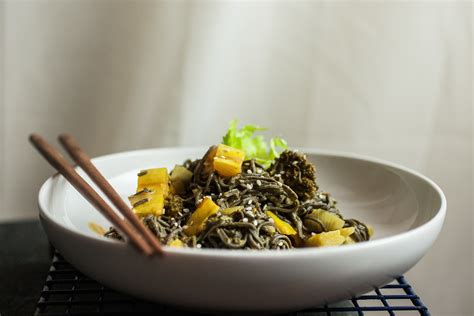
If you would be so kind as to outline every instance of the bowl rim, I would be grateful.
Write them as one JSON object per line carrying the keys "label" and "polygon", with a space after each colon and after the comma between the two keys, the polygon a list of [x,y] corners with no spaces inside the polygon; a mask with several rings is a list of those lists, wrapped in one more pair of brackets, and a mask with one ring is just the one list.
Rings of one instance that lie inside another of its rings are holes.
{"label": "bowl rim", "polygon": [[[377,158],[348,152],[314,148],[306,148],[302,147],[295,149],[306,154],[315,154],[323,156],[353,159],[388,167],[408,173],[420,179],[429,185],[438,195],[441,201],[440,206],[435,215],[425,223],[419,226],[401,233],[366,242],[344,245],[344,247],[302,248],[295,248],[282,251],[268,250],[223,249],[203,248],[199,249],[193,248],[179,248],[163,245],[166,254],[183,255],[240,258],[256,258],[283,257],[299,255],[310,255],[324,256],[339,253],[345,254],[349,252],[371,248],[379,246],[383,247],[389,244],[412,239],[417,235],[423,236],[425,232],[436,228],[440,230],[445,218],[447,210],[447,200],[442,190],[433,180],[414,170],[392,162]],[[86,233],[70,228],[54,218],[47,210],[47,203],[46,194],[51,187],[53,179],[61,175],[55,173],[44,181],[38,193],[38,205],[41,219],[67,234],[101,244],[105,247],[117,247],[125,251],[127,247],[133,248],[127,243]],[[123,156],[128,156],[148,154],[153,152],[206,150],[208,147],[194,147],[185,146],[181,147],[175,147],[153,148],[118,152],[93,158],[92,162],[101,162]]]}

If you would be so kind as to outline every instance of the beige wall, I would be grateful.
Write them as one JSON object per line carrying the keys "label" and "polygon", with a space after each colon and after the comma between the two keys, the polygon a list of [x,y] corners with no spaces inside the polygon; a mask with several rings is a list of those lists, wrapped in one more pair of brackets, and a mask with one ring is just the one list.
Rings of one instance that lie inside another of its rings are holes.
{"label": "beige wall", "polygon": [[36,217],[36,193],[40,184],[52,171],[27,144],[27,135],[34,130],[52,139],[61,131],[72,132],[92,155],[147,147],[210,144],[219,139],[231,118],[237,117],[246,122],[258,123],[287,138],[291,145],[322,147],[371,155],[403,164],[429,176],[445,190],[448,200],[448,216],[442,234],[432,251],[407,275],[435,315],[472,315],[472,149],[472,10],[470,2],[336,2],[277,2],[241,3],[129,1],[9,1],[1,4],[0,61],[0,88],[4,92],[0,105],[1,116],[0,221]]}

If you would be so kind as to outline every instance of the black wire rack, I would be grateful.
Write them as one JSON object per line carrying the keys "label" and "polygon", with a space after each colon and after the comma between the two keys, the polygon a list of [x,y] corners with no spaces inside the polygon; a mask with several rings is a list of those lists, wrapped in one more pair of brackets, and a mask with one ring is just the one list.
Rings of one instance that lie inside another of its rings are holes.
{"label": "black wire rack", "polygon": [[[39,299],[35,313],[36,316],[80,315],[82,316],[93,315],[202,315],[204,314],[179,310],[174,308],[143,301],[110,289],[85,276],[66,261],[56,252],[53,258],[52,264]],[[417,315],[430,316],[428,309],[412,289],[403,276],[383,287],[374,289],[374,291],[367,294],[334,304],[327,305],[298,312],[288,313],[284,316],[348,316],[405,315]]]}

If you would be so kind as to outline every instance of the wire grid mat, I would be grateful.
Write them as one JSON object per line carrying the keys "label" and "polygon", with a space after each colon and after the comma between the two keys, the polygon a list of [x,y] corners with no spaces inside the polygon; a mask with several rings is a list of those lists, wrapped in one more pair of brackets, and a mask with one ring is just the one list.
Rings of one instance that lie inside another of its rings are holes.
{"label": "wire grid mat", "polygon": [[[204,315],[200,313],[188,312],[169,307],[139,300],[105,287],[93,280],[85,276],[66,261],[56,251],[43,289],[38,301],[35,316],[79,315],[83,316],[90,315],[195,315]],[[327,305],[302,311],[285,314],[285,316],[358,316],[365,315],[369,316],[384,315],[417,315],[430,316],[428,308],[424,306],[420,299],[402,276],[395,281],[381,288],[367,294],[334,304]]]}

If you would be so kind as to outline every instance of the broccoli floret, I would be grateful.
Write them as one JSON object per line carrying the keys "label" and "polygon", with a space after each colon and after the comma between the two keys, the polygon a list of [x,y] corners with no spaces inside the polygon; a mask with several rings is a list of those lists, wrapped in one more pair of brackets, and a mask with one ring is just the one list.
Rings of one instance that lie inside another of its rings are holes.
{"label": "broccoli floret", "polygon": [[290,187],[298,196],[301,201],[305,201],[314,197],[318,187],[316,183],[316,174],[315,176],[316,169],[314,165],[308,161],[304,154],[287,150],[280,155],[270,167],[268,171],[273,176],[280,176],[284,183]]}
{"label": "broccoli floret", "polygon": [[165,209],[167,214],[169,214],[174,215],[183,210],[183,200],[180,196],[173,194],[169,194],[166,198],[164,202],[164,207]]}

